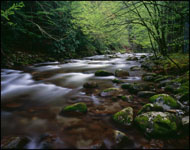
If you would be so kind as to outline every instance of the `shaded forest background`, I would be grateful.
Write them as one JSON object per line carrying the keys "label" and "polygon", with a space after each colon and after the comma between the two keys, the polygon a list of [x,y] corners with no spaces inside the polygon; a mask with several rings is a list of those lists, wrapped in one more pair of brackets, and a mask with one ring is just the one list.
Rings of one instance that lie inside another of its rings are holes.
{"label": "shaded forest background", "polygon": [[153,52],[156,57],[162,55],[170,58],[171,53],[185,53],[189,52],[189,2],[187,1],[130,1],[117,1],[115,2],[97,1],[24,1],[1,1],[1,67],[7,67],[32,64],[32,63],[57,60],[62,61],[69,58],[77,58],[99,54],[108,54],[118,52]]}

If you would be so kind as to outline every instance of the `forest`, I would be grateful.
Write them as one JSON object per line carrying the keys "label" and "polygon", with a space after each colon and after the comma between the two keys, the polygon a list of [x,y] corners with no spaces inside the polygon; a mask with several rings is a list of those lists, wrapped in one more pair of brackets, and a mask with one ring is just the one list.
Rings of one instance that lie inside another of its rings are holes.
{"label": "forest", "polygon": [[1,1],[1,138],[1,149],[108,149],[172,149],[189,149],[189,10],[190,6],[189,1]]}

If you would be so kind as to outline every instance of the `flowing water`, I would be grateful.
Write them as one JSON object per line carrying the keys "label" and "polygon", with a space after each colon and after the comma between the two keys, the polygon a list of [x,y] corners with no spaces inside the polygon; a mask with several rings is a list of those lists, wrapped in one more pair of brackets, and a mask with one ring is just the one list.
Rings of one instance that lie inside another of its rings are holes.
{"label": "flowing water", "polygon": [[[134,101],[130,103],[122,101],[123,100],[114,101],[110,98],[102,98],[99,94],[102,90],[111,87],[120,87],[120,85],[112,83],[112,79],[116,78],[115,76],[101,77],[94,76],[94,72],[98,70],[105,70],[114,73],[116,69],[123,69],[129,71],[130,76],[122,80],[129,83],[138,82],[142,82],[141,77],[144,72],[143,70],[137,71],[130,71],[130,67],[135,66],[140,66],[139,61],[126,61],[126,58],[133,55],[140,57],[144,53],[128,54],[121,54],[117,53],[118,58],[110,58],[109,55],[99,55],[82,59],[72,59],[67,61],[67,63],[51,62],[42,63],[22,68],[18,70],[5,69],[1,69],[1,136],[17,136],[24,135],[30,138],[31,140],[26,148],[42,148],[44,143],[40,138],[44,136],[50,137],[49,142],[52,142],[53,148],[97,148],[103,143],[105,148],[112,148],[114,141],[113,136],[115,130],[119,130],[125,133],[132,142],[125,145],[125,148],[138,148],[163,147],[172,148],[171,144],[164,143],[163,141],[147,139],[144,136],[134,125],[130,127],[124,128],[116,126],[111,120],[111,116],[116,112],[127,106],[133,107],[135,116],[137,111],[141,108],[143,104],[147,103],[147,99],[140,99],[135,97]],[[86,115],[74,116],[63,116],[59,114],[64,106],[77,102],[85,102],[88,108],[88,112]],[[83,84],[90,81],[98,82],[99,88],[92,90],[84,89]],[[128,94],[125,90],[122,94]]]}

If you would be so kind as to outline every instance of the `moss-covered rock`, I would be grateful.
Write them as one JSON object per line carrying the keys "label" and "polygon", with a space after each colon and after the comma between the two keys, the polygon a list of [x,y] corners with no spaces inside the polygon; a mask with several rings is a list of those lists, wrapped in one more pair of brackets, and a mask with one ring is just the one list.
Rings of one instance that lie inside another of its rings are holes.
{"label": "moss-covered rock", "polygon": [[122,84],[121,87],[123,89],[127,89],[130,93],[135,94],[139,91],[149,90],[149,86],[146,84],[140,83],[142,84],[138,83],[130,83],[132,84],[129,83],[127,84]]}
{"label": "moss-covered rock", "polygon": [[151,91],[139,91],[137,94],[137,96],[145,98],[148,98],[156,94],[155,92]]}
{"label": "moss-covered rock", "polygon": [[140,57],[141,59],[146,58],[146,55],[141,55]]}
{"label": "moss-covered rock", "polygon": [[75,112],[86,113],[87,111],[87,107],[85,103],[81,102],[77,103],[70,105],[64,107],[62,111],[63,112]]}
{"label": "moss-covered rock", "polygon": [[156,103],[158,105],[162,105],[163,107],[163,103],[164,104],[172,108],[178,108],[179,106],[179,105],[176,100],[167,94],[158,94],[156,95],[155,95],[149,98],[149,101],[152,103]]}
{"label": "moss-covered rock", "polygon": [[138,71],[142,69],[138,66],[133,66],[129,69],[132,71]]}
{"label": "moss-covered rock", "polygon": [[138,114],[140,114],[151,111],[159,111],[159,112],[164,110],[163,107],[155,104],[149,103],[145,104],[139,111]]}
{"label": "moss-covered rock", "polygon": [[125,60],[130,61],[134,61],[139,59],[136,57],[129,57]]}
{"label": "moss-covered rock", "polygon": [[125,83],[121,80],[117,79],[113,79],[112,82],[115,83],[120,84],[121,83]]}
{"label": "moss-covered rock", "polygon": [[104,97],[108,96],[112,96],[116,94],[120,91],[119,88],[110,88],[103,90],[103,93],[102,91],[100,95]]}
{"label": "moss-covered rock", "polygon": [[181,102],[189,102],[189,92],[187,92],[182,95],[181,96],[179,100]]}
{"label": "moss-covered rock", "polygon": [[83,87],[86,88],[97,88],[98,86],[99,85],[95,82],[88,82],[84,84]]}
{"label": "moss-covered rock", "polygon": [[128,126],[132,124],[133,118],[133,109],[130,107],[126,107],[128,108],[125,108],[118,112],[113,115],[113,120],[117,123],[121,125]]}
{"label": "moss-covered rock", "polygon": [[133,96],[131,95],[128,95],[124,96],[119,97],[124,101],[131,102],[133,100]]}
{"label": "moss-covered rock", "polygon": [[129,72],[125,70],[119,69],[118,68],[115,72],[115,76],[118,77],[125,77],[129,76]]}
{"label": "moss-covered rock", "polygon": [[160,112],[150,111],[152,112],[147,112],[139,115],[135,118],[135,122],[140,128],[141,129],[146,133],[144,134],[150,135],[152,137],[160,137],[171,136],[171,134],[175,134],[177,131],[177,126],[176,119],[175,115],[171,114],[167,112]]}
{"label": "moss-covered rock", "polygon": [[95,76],[110,76],[114,74],[112,73],[107,71],[101,70],[99,70],[95,72]]}
{"label": "moss-covered rock", "polygon": [[154,81],[154,77],[152,76],[144,76],[141,78],[145,81]]}

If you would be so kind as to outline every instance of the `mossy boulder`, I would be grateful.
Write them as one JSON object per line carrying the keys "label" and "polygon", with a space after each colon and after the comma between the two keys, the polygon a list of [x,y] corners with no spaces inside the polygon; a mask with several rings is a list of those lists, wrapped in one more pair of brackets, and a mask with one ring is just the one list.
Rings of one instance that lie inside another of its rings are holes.
{"label": "mossy boulder", "polygon": [[127,95],[125,96],[119,96],[119,98],[120,98],[124,101],[131,102],[133,100],[133,96],[131,95]]}
{"label": "mossy boulder", "polygon": [[183,131],[185,131],[187,135],[188,132],[189,134],[189,116],[184,116],[186,117],[183,117],[181,121],[182,123]]}
{"label": "mossy boulder", "polygon": [[118,92],[119,94],[120,89],[119,91],[119,88],[110,88],[103,90],[100,95],[104,97],[116,95]]}
{"label": "mossy boulder", "polygon": [[164,110],[163,107],[155,104],[149,103],[145,104],[138,112],[138,114],[140,114],[151,111],[159,111],[160,112]]}
{"label": "mossy boulder", "polygon": [[155,92],[151,91],[139,91],[137,94],[137,96],[144,98],[148,98],[156,94]]}
{"label": "mossy boulder", "polygon": [[154,81],[154,77],[152,76],[144,76],[141,78],[145,81]]}
{"label": "mossy boulder", "polygon": [[189,92],[185,92],[187,93],[182,94],[179,100],[180,102],[184,103],[184,102],[189,104]]}
{"label": "mossy boulder", "polygon": [[99,70],[95,72],[95,76],[110,76],[114,74],[112,73],[107,71],[101,70]]}
{"label": "mossy boulder", "polygon": [[142,76],[142,77],[147,76],[151,76],[155,77],[156,75],[156,73],[152,73],[151,72],[147,73],[144,73]]}
{"label": "mossy boulder", "polygon": [[149,86],[147,84],[139,83],[130,83],[126,84],[122,84],[121,87],[123,89],[127,89],[130,93],[135,94],[139,91],[149,90]]}
{"label": "mossy boulder", "polygon": [[115,83],[120,84],[121,83],[125,83],[121,80],[117,79],[113,79],[112,82]]}
{"label": "mossy boulder", "polygon": [[143,113],[139,115],[135,118],[135,122],[139,127],[141,129],[144,131],[146,135],[148,135],[152,137],[163,137],[170,136],[174,134],[176,134],[177,130],[177,126],[176,119],[175,115],[171,114],[167,112],[160,112],[153,111],[149,112]]}
{"label": "mossy boulder", "polygon": [[118,112],[113,115],[113,120],[117,123],[121,125],[128,126],[132,124],[133,118],[133,108],[129,107],[125,108]]}
{"label": "mossy boulder", "polygon": [[133,66],[129,69],[132,71],[138,71],[142,69],[138,66]]}
{"label": "mossy boulder", "polygon": [[87,111],[87,107],[85,103],[81,102],[80,102],[78,103],[77,103],[70,105],[64,107],[62,111],[62,113],[67,112],[75,112],[86,113]]}
{"label": "mossy boulder", "polygon": [[134,61],[139,59],[136,57],[129,57],[125,60],[130,61]]}
{"label": "mossy boulder", "polygon": [[125,77],[129,76],[129,72],[125,70],[120,69],[116,69],[118,70],[115,70],[115,76],[118,77]]}
{"label": "mossy boulder", "polygon": [[140,57],[141,59],[146,58],[146,55],[141,55]]}
{"label": "mossy boulder", "polygon": [[155,95],[149,98],[149,100],[151,103],[155,103],[156,104],[161,105],[167,109],[170,109],[165,106],[167,106],[171,108],[178,108],[179,106],[179,105],[176,100],[167,94],[158,94],[156,95]]}
{"label": "mossy boulder", "polygon": [[86,88],[97,88],[98,86],[99,85],[95,82],[88,82],[84,84],[83,87]]}

